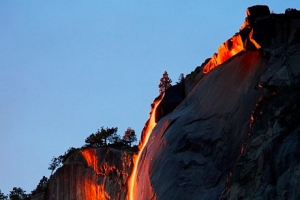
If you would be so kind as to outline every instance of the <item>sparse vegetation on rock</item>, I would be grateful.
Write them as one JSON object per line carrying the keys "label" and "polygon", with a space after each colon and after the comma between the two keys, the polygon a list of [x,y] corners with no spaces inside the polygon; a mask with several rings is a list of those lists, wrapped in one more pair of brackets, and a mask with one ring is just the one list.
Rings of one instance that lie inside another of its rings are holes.
{"label": "sparse vegetation on rock", "polygon": [[113,138],[117,135],[115,135],[118,129],[117,127],[108,128],[104,128],[103,125],[100,130],[98,129],[99,130],[95,133],[93,133],[85,139],[86,145],[88,147],[96,147],[107,146],[108,144],[107,140],[108,141],[112,141],[112,137]]}
{"label": "sparse vegetation on rock", "polygon": [[31,194],[34,195],[45,192],[45,190],[46,190],[49,179],[47,177],[43,176],[40,181],[35,190],[32,191]]}

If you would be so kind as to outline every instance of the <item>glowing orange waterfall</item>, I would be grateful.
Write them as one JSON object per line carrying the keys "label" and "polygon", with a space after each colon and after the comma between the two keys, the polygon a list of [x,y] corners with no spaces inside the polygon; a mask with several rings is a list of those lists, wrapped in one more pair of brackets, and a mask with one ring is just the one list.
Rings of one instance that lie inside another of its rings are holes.
{"label": "glowing orange waterfall", "polygon": [[159,104],[163,98],[164,94],[164,92],[160,97],[153,102],[153,106],[151,111],[150,113],[150,117],[148,122],[146,125],[141,138],[139,145],[139,151],[138,155],[134,157],[133,162],[134,160],[134,165],[132,173],[129,179],[128,186],[127,200],[136,200],[135,197],[135,187],[137,176],[137,170],[139,161],[142,153],[148,141],[150,135],[153,129],[156,125],[155,118],[156,109]]}
{"label": "glowing orange waterfall", "polygon": [[229,59],[245,49],[244,47],[244,43],[240,34],[236,34],[221,45],[218,49],[218,53],[215,53],[209,61],[204,67],[203,69],[203,73],[206,74]]}
{"label": "glowing orange waterfall", "polygon": [[[110,197],[108,193],[106,191],[103,184],[95,184],[94,180],[86,179],[83,180],[84,190],[84,196],[86,200],[95,200],[95,199],[99,200],[103,200],[110,199]],[[101,174],[98,167],[98,160],[97,156],[96,151],[95,149],[85,149],[81,151],[82,156],[84,157],[89,167],[91,167],[97,174],[97,175]],[[107,171],[111,171],[108,166],[103,166],[106,167],[107,167]]]}
{"label": "glowing orange waterfall", "polygon": [[81,152],[82,156],[84,157],[89,167],[93,168],[96,173],[98,174],[100,173],[98,169],[98,161],[96,153],[96,150],[94,149],[86,149],[82,151]]}

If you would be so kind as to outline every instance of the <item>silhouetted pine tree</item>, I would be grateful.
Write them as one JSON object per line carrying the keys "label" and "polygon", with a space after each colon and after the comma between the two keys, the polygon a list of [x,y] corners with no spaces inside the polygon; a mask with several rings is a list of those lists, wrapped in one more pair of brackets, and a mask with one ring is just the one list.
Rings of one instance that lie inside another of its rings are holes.
{"label": "silhouetted pine tree", "polygon": [[172,84],[171,86],[172,81],[168,76],[168,75],[167,71],[164,71],[163,76],[160,80],[160,84],[158,85],[160,94],[164,93],[166,89],[167,89],[172,86]]}

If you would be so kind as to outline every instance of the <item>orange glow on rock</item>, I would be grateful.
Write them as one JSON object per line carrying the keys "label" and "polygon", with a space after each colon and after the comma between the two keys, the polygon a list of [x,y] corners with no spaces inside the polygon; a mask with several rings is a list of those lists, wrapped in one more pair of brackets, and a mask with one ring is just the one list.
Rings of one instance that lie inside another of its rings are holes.
{"label": "orange glow on rock", "polygon": [[98,169],[98,161],[96,153],[96,150],[94,149],[86,149],[81,151],[82,155],[85,159],[89,167],[90,167],[98,174],[100,173]]}
{"label": "orange glow on rock", "polygon": [[261,49],[261,47],[253,38],[253,29],[252,29],[249,35],[249,38],[252,43],[253,44],[254,44],[257,49]]}
{"label": "orange glow on rock", "polygon": [[247,38],[255,47],[257,49],[261,49],[262,47],[257,43],[253,37],[254,32],[253,28],[250,27],[249,20],[250,14],[251,14],[249,9],[247,9],[246,12],[246,19],[242,25],[238,33],[236,33],[233,37],[229,39],[225,42],[218,48],[218,52],[213,55],[210,60],[206,64],[203,69],[203,74],[207,74],[208,73],[212,70],[240,52],[246,50],[246,46],[247,40],[243,41],[242,37],[241,35],[243,30],[249,29],[251,30]]}
{"label": "orange glow on rock", "polygon": [[159,104],[163,98],[164,97],[164,93],[158,98],[154,100],[150,114],[150,117],[147,123],[146,124],[141,137],[139,144],[139,151],[138,155],[134,156],[133,159],[134,165],[133,170],[128,182],[128,187],[127,200],[136,200],[135,197],[136,192],[135,187],[137,178],[137,174],[138,164],[142,153],[149,139],[149,137],[153,129],[156,125],[155,118],[156,109]]}
{"label": "orange glow on rock", "polygon": [[[88,179],[84,179],[85,183],[84,184],[84,191],[85,191],[84,195],[86,200],[102,200],[111,199],[109,194],[107,194],[103,184],[97,184],[95,180]],[[101,174],[103,175],[98,168],[98,158],[96,154],[96,150],[94,149],[85,149],[80,152],[86,161],[89,167],[93,169],[96,173],[97,175]],[[107,171],[111,171],[112,166],[105,166],[105,167]]]}
{"label": "orange glow on rock", "polygon": [[111,198],[106,192],[103,184],[97,185],[99,184],[95,184],[93,180],[88,179],[84,179],[84,194],[85,200],[102,200],[111,199]]}
{"label": "orange glow on rock", "polygon": [[203,69],[203,73],[206,74],[216,67],[217,66],[223,63],[235,55],[244,50],[244,45],[240,34],[236,34],[221,45],[218,49],[218,53],[215,53],[209,61],[204,67]]}
{"label": "orange glow on rock", "polygon": [[240,31],[247,27],[249,27],[249,22],[246,20],[242,25],[240,29]]}
{"label": "orange glow on rock", "polygon": [[244,151],[244,147],[245,149],[244,143],[241,148],[240,154],[241,153],[245,152]]}

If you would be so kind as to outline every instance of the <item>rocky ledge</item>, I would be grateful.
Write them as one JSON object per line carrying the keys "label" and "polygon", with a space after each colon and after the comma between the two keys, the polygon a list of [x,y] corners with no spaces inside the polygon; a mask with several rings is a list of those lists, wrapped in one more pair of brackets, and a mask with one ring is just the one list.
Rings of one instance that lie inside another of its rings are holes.
{"label": "rocky ledge", "polygon": [[77,152],[70,156],[64,165],[60,168],[50,177],[45,196],[39,199],[51,200],[74,199],[80,199],[101,200],[106,199],[123,200],[126,198],[127,190],[127,181],[130,175],[133,165],[133,157],[134,153],[126,151],[111,148],[99,147],[101,148],[84,149]]}

